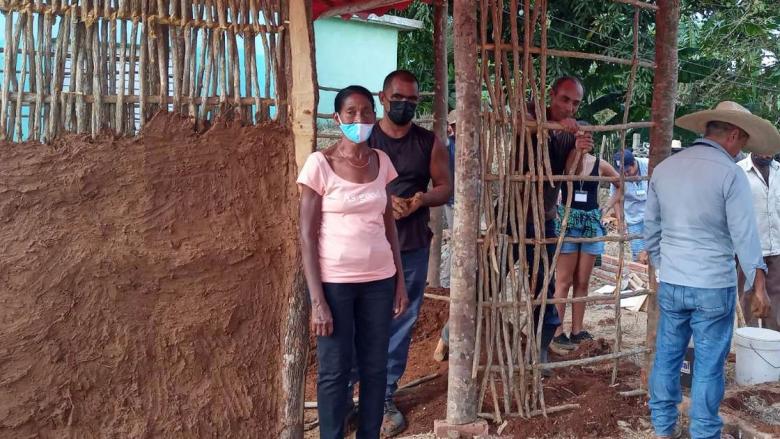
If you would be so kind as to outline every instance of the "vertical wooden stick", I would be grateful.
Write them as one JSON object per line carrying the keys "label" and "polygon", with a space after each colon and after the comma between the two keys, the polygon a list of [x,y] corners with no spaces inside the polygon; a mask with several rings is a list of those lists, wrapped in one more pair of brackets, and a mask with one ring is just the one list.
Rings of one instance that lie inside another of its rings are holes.
{"label": "vertical wooden stick", "polygon": [[[157,63],[159,79],[159,94],[161,102],[160,106],[167,111],[168,107],[166,100],[169,92],[168,61],[168,55],[169,35],[168,28],[161,25],[155,21],[155,45],[157,52]],[[167,16],[164,0],[157,0],[156,14],[160,17]]]}
{"label": "vertical wooden stick", "polygon": [[[45,67],[44,56],[48,57],[46,50],[46,44],[44,38],[44,29],[48,26],[44,21],[44,14],[37,14],[36,43],[33,44],[31,54],[36,59],[35,80],[35,87],[36,97],[34,111],[31,108],[30,115],[32,122],[29,134],[30,139],[42,141],[41,129],[44,104],[43,100],[44,94],[44,69]],[[43,5],[40,0],[36,0],[36,4],[39,8]],[[48,19],[50,20],[50,15],[46,14]]]}
{"label": "vertical wooden stick", "polygon": [[[101,50],[105,59],[104,70],[103,91],[104,95],[118,95],[117,87],[119,80],[119,73],[117,45],[119,25],[116,17],[121,15],[121,8],[118,4],[118,0],[104,0],[104,16],[108,18],[103,20],[103,29],[107,29],[103,34],[104,39],[101,46]],[[113,104],[108,103],[104,104],[104,113],[106,116],[106,120],[100,122],[108,128],[113,128],[115,132],[121,133],[121,125],[117,123],[116,116],[118,101]],[[124,26],[125,20],[121,19],[121,25]],[[115,12],[112,18],[112,10]],[[105,45],[108,45],[107,51]]]}
{"label": "vertical wooden stick", "polygon": [[[122,19],[119,25],[120,40],[119,47],[119,69],[116,87],[116,93],[117,97],[114,115],[115,120],[114,125],[114,130],[117,135],[125,134],[124,122],[125,120],[125,111],[124,98],[126,93],[125,88],[126,63],[127,45],[127,20]],[[127,0],[119,0],[119,4],[118,9],[121,16],[126,13]]]}
{"label": "vertical wooden stick", "polygon": [[10,81],[11,76],[15,76],[15,65],[12,66],[12,61],[15,57],[13,51],[14,51],[13,42],[13,12],[3,12],[5,23],[5,38],[3,79],[2,88],[0,95],[0,140],[6,140],[8,137],[6,133],[7,123]]}
{"label": "vertical wooden stick", "polygon": [[[137,53],[139,49],[138,40],[138,31],[139,25],[137,8],[139,4],[138,0],[132,0],[131,4],[131,8],[133,12],[132,27],[130,39],[130,50],[128,66],[129,71],[128,84],[128,95],[136,95],[136,74],[140,75],[142,69],[137,63]],[[128,107],[128,120],[126,133],[133,134],[136,132],[136,103],[131,103]],[[143,96],[143,91],[141,86],[142,82],[139,78],[138,95]]]}
{"label": "vertical wooden stick", "polygon": [[141,18],[142,30],[140,44],[140,52],[138,69],[139,75],[140,129],[143,129],[148,116],[147,111],[147,94],[150,92],[147,75],[147,70],[149,47],[149,29],[147,17],[148,0],[141,0]]}
{"label": "vertical wooden stick", "polygon": [[[27,73],[27,62],[28,42],[27,38],[23,38],[20,42],[21,51],[20,52],[22,60],[18,83],[16,108],[15,112],[16,116],[15,127],[11,137],[12,140],[22,140],[22,111],[23,95],[25,88]],[[27,17],[29,17],[31,23],[31,12],[19,14],[25,18],[22,25],[26,36],[28,25]]]}
{"label": "vertical wooden stick", "polygon": [[[170,36],[171,61],[173,73],[173,112],[178,113],[181,111],[182,77],[182,67],[179,59],[182,52],[181,41],[179,36],[182,29],[178,26],[168,26],[169,37]],[[171,1],[169,7],[171,10],[171,20],[178,20],[178,1]]]}
{"label": "vertical wooden stick", "polygon": [[[653,99],[651,113],[655,125],[650,129],[650,173],[662,160],[671,155],[671,145],[674,122],[674,113],[678,73],[678,60],[677,39],[680,9],[680,0],[657,0],[659,10],[656,14],[655,55],[656,68],[653,83]],[[646,379],[651,374],[654,358],[658,313],[656,288],[654,288],[655,274],[654,267],[649,264],[649,274],[653,293],[648,299],[647,316],[647,347],[652,350],[646,355],[644,373]]]}
{"label": "vertical wooden stick", "polygon": [[[92,40],[90,45],[91,49],[92,67],[91,74],[91,92],[93,99],[91,106],[90,132],[93,139],[97,137],[102,119],[102,95],[101,84],[102,66],[99,46],[100,42],[100,30],[96,23],[92,28],[91,32],[88,32]],[[86,76],[89,78],[89,69]]]}
{"label": "vertical wooden stick", "polygon": [[459,98],[457,107],[460,118],[457,127],[456,178],[457,182],[452,257],[453,261],[451,285],[450,320],[450,347],[451,351],[448,381],[447,420],[458,425],[476,421],[476,386],[470,375],[474,359],[476,303],[476,236],[479,224],[479,214],[476,210],[480,177],[479,146],[479,123],[477,116],[480,112],[479,90],[480,84],[476,69],[477,61],[477,5],[471,0],[454,0],[456,85]]}

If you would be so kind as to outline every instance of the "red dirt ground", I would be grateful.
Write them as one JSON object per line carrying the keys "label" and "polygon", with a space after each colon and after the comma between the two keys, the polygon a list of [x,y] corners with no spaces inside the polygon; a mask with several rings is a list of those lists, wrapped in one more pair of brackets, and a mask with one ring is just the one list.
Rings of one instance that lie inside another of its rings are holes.
{"label": "red dirt ground", "polygon": [[[580,403],[582,408],[550,415],[547,419],[540,416],[531,419],[511,418],[508,425],[502,433],[519,439],[529,437],[544,438],[569,434],[575,437],[621,437],[622,432],[617,421],[622,421],[636,428],[640,419],[648,415],[645,399],[637,397],[628,398],[620,396],[618,392],[635,388],[639,378],[639,368],[628,362],[622,362],[620,372],[619,386],[611,387],[611,363],[598,368],[574,368],[556,372],[554,377],[545,380],[545,396],[548,407],[561,404]],[[405,413],[409,427],[402,435],[426,433],[432,430],[434,420],[446,418],[447,380],[447,363],[438,363],[431,359],[442,327],[447,318],[448,306],[447,302],[425,299],[413,337],[408,368],[400,384],[435,373],[441,374],[436,378],[397,395],[396,404]],[[603,339],[585,343],[579,350],[567,355],[566,359],[578,358],[608,352],[610,346]],[[307,401],[316,399],[316,361],[312,361],[311,366],[307,371],[306,390]],[[447,289],[437,289],[434,294],[448,295]],[[497,425],[491,423],[491,432],[495,434]]]}
{"label": "red dirt ground", "polygon": [[725,399],[722,404],[722,406],[738,413],[741,418],[747,420],[759,431],[772,434],[776,437],[780,437],[780,425],[774,424],[770,425],[759,418],[749,406],[748,400],[752,397],[756,398],[755,401],[762,402],[767,407],[780,403],[780,393],[775,391],[759,389],[748,389],[750,390],[741,391],[734,395]]}

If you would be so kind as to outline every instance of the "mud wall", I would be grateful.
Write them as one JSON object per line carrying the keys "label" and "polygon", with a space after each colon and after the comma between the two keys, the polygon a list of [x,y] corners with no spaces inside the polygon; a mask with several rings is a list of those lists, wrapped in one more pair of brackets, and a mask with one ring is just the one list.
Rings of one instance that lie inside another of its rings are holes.
{"label": "mud wall", "polygon": [[194,132],[190,120],[160,113],[138,138],[90,140],[87,136],[66,135],[49,145],[0,143],[0,437],[196,437],[277,437],[281,361],[279,349],[283,317],[297,267],[295,166],[289,131],[273,124],[247,128],[221,121],[202,135]]}

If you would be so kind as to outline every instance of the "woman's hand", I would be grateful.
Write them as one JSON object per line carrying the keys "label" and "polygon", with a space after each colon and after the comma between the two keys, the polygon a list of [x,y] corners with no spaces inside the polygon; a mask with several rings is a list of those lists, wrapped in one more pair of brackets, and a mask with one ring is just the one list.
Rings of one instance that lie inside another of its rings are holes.
{"label": "woman's hand", "polygon": [[408,307],[409,303],[408,297],[404,283],[398,283],[396,288],[393,311],[393,318],[396,319],[404,313]]}
{"label": "woman's hand", "polygon": [[334,328],[332,315],[329,307],[325,301],[317,303],[313,303],[311,312],[310,325],[311,332],[316,336],[328,336],[332,335]]}

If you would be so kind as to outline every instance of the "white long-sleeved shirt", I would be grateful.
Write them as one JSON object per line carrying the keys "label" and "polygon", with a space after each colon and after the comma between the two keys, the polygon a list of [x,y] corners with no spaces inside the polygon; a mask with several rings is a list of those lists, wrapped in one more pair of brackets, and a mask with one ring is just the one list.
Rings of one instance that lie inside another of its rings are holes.
{"label": "white long-sleeved shirt", "polygon": [[746,173],[752,194],[753,203],[757,221],[762,248],[763,257],[780,255],[780,163],[773,160],[769,167],[769,183],[765,181],[763,176],[753,163],[751,156],[737,163]]}

